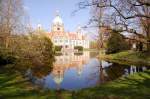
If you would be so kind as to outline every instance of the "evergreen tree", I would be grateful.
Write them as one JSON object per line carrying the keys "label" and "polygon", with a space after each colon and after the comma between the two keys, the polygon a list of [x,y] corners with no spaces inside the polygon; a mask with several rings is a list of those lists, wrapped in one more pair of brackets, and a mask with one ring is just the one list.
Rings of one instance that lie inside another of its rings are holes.
{"label": "evergreen tree", "polygon": [[117,32],[118,31],[113,31],[111,34],[111,35],[108,40],[107,43],[106,53],[108,54],[112,53],[116,53],[121,51],[129,49],[129,44],[125,41],[124,36]]}

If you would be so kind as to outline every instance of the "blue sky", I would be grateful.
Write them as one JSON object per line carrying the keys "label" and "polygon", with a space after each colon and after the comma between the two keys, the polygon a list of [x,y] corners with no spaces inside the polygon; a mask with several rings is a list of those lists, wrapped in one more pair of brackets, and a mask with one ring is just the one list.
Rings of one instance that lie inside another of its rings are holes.
{"label": "blue sky", "polygon": [[60,10],[59,11],[63,20],[65,26],[65,30],[70,31],[75,31],[76,27],[79,25],[85,25],[88,21],[90,15],[89,13],[89,9],[83,10],[80,11],[75,14],[75,16],[72,16],[71,13],[78,8],[76,4],[82,0],[24,0],[25,7],[29,16],[30,16],[30,21],[33,27],[36,27],[38,23],[42,24],[43,28],[47,30],[48,31],[50,31],[50,27],[53,19],[54,19],[56,12],[56,10]]}

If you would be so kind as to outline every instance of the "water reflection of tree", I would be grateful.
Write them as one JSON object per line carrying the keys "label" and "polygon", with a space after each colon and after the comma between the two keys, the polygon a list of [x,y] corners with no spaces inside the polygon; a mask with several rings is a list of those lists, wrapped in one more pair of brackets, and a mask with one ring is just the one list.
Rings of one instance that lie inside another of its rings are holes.
{"label": "water reflection of tree", "polygon": [[125,70],[124,72],[125,68],[129,68],[129,66],[117,64],[118,63],[112,63],[110,66],[105,68],[106,73],[107,73],[110,80],[112,80],[116,79],[124,74]]}
{"label": "water reflection of tree", "polygon": [[84,52],[75,52],[74,55],[80,56],[81,55],[82,57],[83,53]]}
{"label": "water reflection of tree", "polygon": [[99,70],[99,74],[100,72],[99,76],[100,78],[99,79],[99,83],[105,83],[103,82],[107,81],[107,78],[108,80],[106,73],[105,75],[104,69],[102,65],[102,61],[100,61]]}
{"label": "water reflection of tree", "polygon": [[33,68],[32,69],[33,75],[38,78],[42,78],[48,75],[48,73],[49,75],[52,70],[52,67],[46,66],[38,66]]}
{"label": "water reflection of tree", "polygon": [[99,61],[99,66],[96,67],[98,68],[93,68],[97,70],[95,71],[94,72],[90,74],[90,78],[88,79],[88,83],[89,82],[95,79],[96,78],[98,78],[97,83],[97,84],[101,84],[109,81],[114,80],[121,76],[125,73],[125,68],[130,68],[130,66],[121,65],[116,63],[113,63],[108,66],[109,67],[105,67],[102,61]]}
{"label": "water reflection of tree", "polygon": [[104,80],[106,76],[104,72],[104,70],[102,66],[102,60],[101,62],[100,60],[98,65],[93,67],[92,69],[94,70],[91,70],[95,72],[90,73],[90,74],[88,78],[87,83],[90,83],[92,81],[96,80],[96,81],[98,84],[104,82]]}
{"label": "water reflection of tree", "polygon": [[95,58],[99,53],[100,52],[90,52],[90,58]]}
{"label": "water reflection of tree", "polygon": [[102,61],[100,61],[99,72],[100,73],[99,76],[100,77],[98,82],[100,83],[104,83],[108,81],[114,80],[118,78],[127,74],[127,75],[132,74],[136,72],[140,72],[145,70],[148,69],[148,68],[140,66],[136,67],[138,66],[132,66],[131,64],[131,66],[119,64],[117,63],[113,63],[107,67],[103,68],[105,66],[102,65]]}
{"label": "water reflection of tree", "polygon": [[50,58],[52,59],[45,59],[44,63],[45,62],[43,65],[35,66],[34,66],[31,68],[33,76],[37,77],[38,78],[42,78],[46,76],[51,73],[51,72],[53,69],[54,58]]}

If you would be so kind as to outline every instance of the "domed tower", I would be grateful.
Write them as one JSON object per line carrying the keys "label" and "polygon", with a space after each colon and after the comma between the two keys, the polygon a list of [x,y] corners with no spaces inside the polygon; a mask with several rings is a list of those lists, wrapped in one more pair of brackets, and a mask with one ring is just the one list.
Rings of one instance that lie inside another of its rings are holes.
{"label": "domed tower", "polygon": [[61,17],[60,16],[58,10],[56,13],[56,16],[53,21],[52,24],[51,32],[64,32],[64,25]]}

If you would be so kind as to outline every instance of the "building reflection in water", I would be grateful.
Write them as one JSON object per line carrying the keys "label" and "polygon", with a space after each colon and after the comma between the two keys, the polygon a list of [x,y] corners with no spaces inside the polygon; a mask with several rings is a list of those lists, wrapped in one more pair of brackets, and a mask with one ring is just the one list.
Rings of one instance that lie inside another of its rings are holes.
{"label": "building reflection in water", "polygon": [[81,53],[63,53],[62,55],[58,56],[55,57],[56,61],[53,66],[53,70],[52,70],[51,74],[53,78],[53,79],[57,85],[57,89],[61,88],[60,87],[60,85],[62,82],[63,81],[65,72],[72,68],[73,68],[77,71],[77,75],[80,76],[82,73],[84,64],[88,63],[88,62],[90,58],[90,54],[88,50],[87,52]]}

